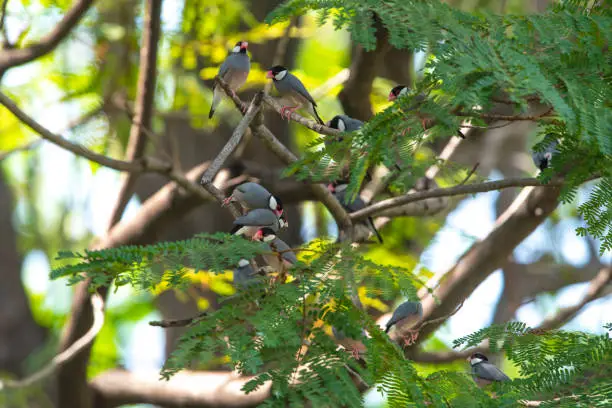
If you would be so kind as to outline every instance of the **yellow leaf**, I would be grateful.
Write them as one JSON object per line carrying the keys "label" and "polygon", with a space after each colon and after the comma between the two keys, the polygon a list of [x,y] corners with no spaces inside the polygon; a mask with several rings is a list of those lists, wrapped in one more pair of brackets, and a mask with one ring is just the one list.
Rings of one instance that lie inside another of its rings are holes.
{"label": "yellow leaf", "polygon": [[210,307],[210,303],[207,299],[203,297],[199,297],[197,300],[197,306],[199,310],[205,310],[209,308]]}

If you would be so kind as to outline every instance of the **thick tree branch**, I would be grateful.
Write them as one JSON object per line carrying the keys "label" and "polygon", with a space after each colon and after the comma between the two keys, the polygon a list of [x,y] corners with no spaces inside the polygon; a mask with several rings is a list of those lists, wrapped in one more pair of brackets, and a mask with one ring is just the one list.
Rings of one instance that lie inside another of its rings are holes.
{"label": "thick tree branch", "polygon": [[42,38],[40,41],[25,48],[4,50],[0,54],[0,78],[10,68],[28,63],[50,52],[60,44],[80,21],[94,2],[94,0],[78,0],[51,32]]}
{"label": "thick tree branch", "polygon": [[267,382],[255,391],[246,395],[241,389],[253,377],[242,377],[230,372],[198,372],[182,371],[174,375],[167,381],[160,379],[157,372],[146,375],[119,370],[111,370],[105,372],[92,380],[90,385],[94,395],[94,408],[108,408],[137,403],[147,403],[172,408],[213,408],[224,407],[239,408],[256,407],[269,397],[271,388],[271,382]]}
{"label": "thick tree branch", "polygon": [[[147,138],[146,129],[151,128],[157,72],[157,65],[158,45],[161,28],[161,16],[162,0],[147,0],[145,4],[143,37],[140,52],[140,62],[134,118],[131,126],[126,156],[127,161],[132,161],[143,156]],[[136,174],[128,173],[123,176],[118,198],[113,209],[109,226],[115,225],[119,220],[130,198],[136,179]]]}
{"label": "thick tree branch", "polygon": [[38,371],[24,379],[16,381],[10,380],[4,381],[0,378],[0,391],[5,388],[23,388],[28,387],[50,376],[57,368],[71,359],[78,353],[92,342],[103,326],[104,320],[104,301],[102,297],[95,292],[91,297],[91,303],[93,311],[93,324],[85,334],[63,351],[55,356],[48,364]]}
{"label": "thick tree branch", "polygon": [[[338,130],[322,125],[311,119],[307,119],[295,112],[290,112],[289,118],[305,127],[310,129],[320,134],[333,136],[340,133]],[[270,96],[264,96],[264,102],[278,113],[280,114],[282,106],[276,99]]]}

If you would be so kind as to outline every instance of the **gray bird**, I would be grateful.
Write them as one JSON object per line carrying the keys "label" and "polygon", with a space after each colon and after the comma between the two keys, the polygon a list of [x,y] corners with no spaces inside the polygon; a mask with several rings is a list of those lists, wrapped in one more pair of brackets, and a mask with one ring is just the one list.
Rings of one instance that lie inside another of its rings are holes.
{"label": "gray bird", "polygon": [[[332,326],[332,332],[335,338],[340,345],[347,350],[351,352],[352,356],[358,361],[365,353],[367,349],[361,340],[346,336],[343,330],[339,330]],[[362,329],[361,333],[363,337],[366,337],[366,332]]]}
{"label": "gray bird", "polygon": [[[352,118],[346,115],[337,115],[330,120],[326,125],[331,128],[336,129],[342,132],[352,132],[357,130],[363,127],[364,123],[357,119]],[[343,140],[342,136],[328,136],[325,140],[325,144],[327,145],[332,142],[340,142]]]}
{"label": "gray bird", "polygon": [[419,302],[406,301],[398,306],[394,311],[391,318],[386,324],[385,333],[388,333],[394,325],[399,332],[408,331],[411,333],[410,338],[404,340],[407,345],[413,344],[418,339],[418,330],[411,330],[417,322],[421,320],[423,313],[422,304]]}
{"label": "gray bird", "polygon": [[[279,252],[283,264],[287,267],[289,267],[298,261],[294,252],[290,250],[292,248],[282,240],[276,236],[275,232],[270,228],[262,228],[253,235],[253,240],[259,240],[267,244],[271,252]],[[268,265],[277,271],[282,271],[282,266],[279,258],[279,254],[263,254],[262,256]]]}
{"label": "gray bird", "polygon": [[[362,209],[366,207],[365,202],[357,195],[353,201],[349,203],[345,203],[346,195],[346,190],[349,185],[339,181],[328,184],[328,189],[334,196],[342,205],[348,212],[354,212]],[[382,237],[376,228],[373,221],[372,217],[368,217],[364,223],[369,227],[376,236],[378,240],[381,244],[384,242]]]}
{"label": "gray bird", "polygon": [[265,228],[269,228],[274,232],[278,232],[279,229],[288,227],[288,223],[283,213],[279,218],[272,210],[266,209],[255,209],[250,211],[245,215],[237,218],[234,222],[234,227],[230,232],[231,234],[238,235],[244,235],[251,239],[259,229]]}
{"label": "gray bird", "polygon": [[281,110],[281,118],[286,114],[288,120],[290,115],[296,110],[304,107],[312,117],[313,116],[320,125],[325,124],[318,114],[316,108],[317,104],[299,79],[288,71],[285,67],[278,65],[268,69],[266,77],[272,79],[276,89],[281,97],[282,102],[284,106]]}
{"label": "gray bird", "polygon": [[553,155],[558,154],[558,141],[551,137],[544,150],[539,152],[532,152],[532,158],[536,166],[542,171],[550,166],[552,159]]}
{"label": "gray bird", "polygon": [[246,182],[236,187],[233,191],[231,195],[224,200],[222,205],[225,206],[232,202],[238,201],[245,210],[249,210],[261,208],[269,209],[276,213],[278,217],[284,212],[281,200],[277,197],[273,195],[265,188],[258,183],[250,182]]}
{"label": "gray bird", "polygon": [[238,267],[233,270],[233,278],[234,284],[238,287],[244,288],[252,284],[255,278],[255,273],[249,261],[245,259],[241,259],[238,264]]}
{"label": "gray bird", "polygon": [[[244,85],[250,71],[250,60],[248,54],[247,54],[248,42],[244,41],[239,41],[232,50],[219,68],[218,76],[227,83],[234,94],[238,89]],[[212,118],[217,107],[221,100],[223,91],[221,91],[216,84],[213,88],[213,99],[209,114],[209,118]]]}
{"label": "gray bird", "polygon": [[510,378],[494,365],[488,361],[487,357],[480,353],[474,353],[467,359],[471,366],[471,371],[472,377],[476,383],[481,388],[493,382],[497,382],[510,381]]}

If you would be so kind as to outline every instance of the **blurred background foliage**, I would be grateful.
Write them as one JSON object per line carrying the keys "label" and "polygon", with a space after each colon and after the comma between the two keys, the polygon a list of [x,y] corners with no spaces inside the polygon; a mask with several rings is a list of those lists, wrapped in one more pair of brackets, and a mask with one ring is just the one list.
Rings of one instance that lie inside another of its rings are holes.
{"label": "blurred background foliage", "polygon": [[[21,276],[35,323],[46,330],[45,342],[24,361],[24,372],[33,371],[52,356],[70,307],[71,291],[64,281],[49,281],[48,272],[59,265],[54,258],[59,250],[82,250],[104,233],[117,190],[119,174],[42,142],[4,109],[0,107],[0,153],[3,182],[10,187],[12,210],[0,216],[10,218],[22,260]],[[3,91],[48,128],[95,151],[115,157],[123,158],[130,127],[129,107],[135,97],[142,22],[142,3],[132,0],[100,0],[71,35],[53,53],[30,64],[10,70],[2,80]],[[252,11],[252,2],[244,0],[164,0],[153,131],[163,133],[168,119],[187,118],[191,127],[214,133],[221,121],[234,127],[242,116],[226,101],[213,120],[206,119],[212,96],[210,84],[229,48],[238,40],[247,40],[253,61],[250,76],[241,94],[260,89],[265,85],[265,68],[256,54],[263,44],[283,36],[288,22],[269,26],[262,21],[266,13]],[[423,281],[447,269],[469,244],[482,237],[482,230],[491,227],[497,192],[454,202],[451,209],[433,217],[397,219],[382,231],[386,245],[369,248],[367,256],[376,262],[414,269]],[[162,360],[163,333],[147,326],[146,322],[160,317],[152,298],[158,294],[133,293],[126,286],[110,295],[105,326],[95,344],[88,373],[90,377],[117,365],[135,368],[158,368]],[[297,55],[289,66],[316,98],[325,119],[343,111],[337,97],[351,62],[351,35],[328,24],[319,27],[315,13],[303,15],[289,33],[297,44]],[[552,257],[551,263],[580,267],[590,259],[586,240],[576,238],[574,228],[581,223],[575,208],[585,195],[583,191],[574,202],[564,205],[518,251],[517,258],[529,263]],[[48,33],[72,4],[72,0],[10,0],[6,20],[7,39],[22,47]],[[482,302],[493,305],[492,295],[479,293],[481,306],[467,307],[425,344],[426,351],[447,350],[452,339],[489,323],[492,315],[483,312]],[[450,0],[451,5],[462,9],[512,13],[528,13],[543,9],[543,0]],[[305,203],[301,207],[303,240],[336,233],[334,222],[321,204]],[[537,321],[562,304],[578,299],[575,294],[542,293],[519,314]],[[230,273],[223,275],[193,274],[193,284],[221,295],[232,294]],[[370,99],[375,113],[389,106],[386,97],[394,82],[379,77],[375,81]],[[598,331],[595,319],[610,302],[594,304],[587,319],[583,313],[572,323],[574,328]],[[319,136],[303,127],[290,124],[291,144],[299,151]],[[210,301],[196,290],[175,293],[179,302],[195,301],[200,310],[210,307]],[[403,67],[416,79],[427,55],[415,54],[412,66]],[[133,196],[123,218],[133,217],[141,202]],[[382,313],[390,311],[387,305],[370,300],[366,305]],[[137,353],[140,342],[151,342],[152,355]],[[464,361],[444,365],[448,370],[466,371]],[[441,368],[419,363],[418,369],[428,373]],[[511,378],[519,373],[510,364],[502,367]],[[496,295],[502,287],[499,273],[492,289]],[[3,153],[22,146],[30,148],[5,157]],[[527,165],[522,174],[534,173],[535,167]]]}

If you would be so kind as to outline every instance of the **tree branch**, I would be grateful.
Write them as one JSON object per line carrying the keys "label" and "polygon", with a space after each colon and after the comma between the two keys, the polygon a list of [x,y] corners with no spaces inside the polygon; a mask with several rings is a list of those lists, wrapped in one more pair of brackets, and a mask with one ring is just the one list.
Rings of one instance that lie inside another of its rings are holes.
{"label": "tree branch", "polygon": [[205,172],[201,180],[202,185],[210,184],[222,166],[239,145],[246,131],[260,109],[263,98],[263,92],[258,92],[253,99],[250,104],[245,115],[236,128],[228,141],[214,160]]}
{"label": "tree branch", "polygon": [[445,197],[491,191],[514,187],[541,186],[557,187],[563,185],[563,179],[552,180],[546,184],[535,178],[512,178],[509,179],[464,185],[459,185],[448,188],[442,188],[419,192],[409,193],[405,195],[384,200],[371,205],[363,209],[350,214],[352,221],[363,219],[378,212],[409,203],[424,200],[430,198]]}
{"label": "tree branch", "polygon": [[48,364],[38,371],[24,379],[16,381],[10,380],[4,380],[0,379],[0,390],[7,388],[23,388],[28,387],[45,378],[51,375],[57,368],[71,359],[94,340],[96,336],[102,328],[104,321],[104,301],[102,297],[95,292],[91,297],[91,303],[93,310],[93,324],[85,334],[63,351],[55,356]]}
{"label": "tree branch", "polygon": [[0,79],[6,71],[11,68],[28,63],[50,52],[60,44],[80,21],[94,2],[94,0],[78,0],[51,32],[45,36],[37,43],[21,49],[17,49],[3,50],[0,54]]}
{"label": "tree branch", "polygon": [[24,112],[9,98],[4,93],[0,92],[0,103],[4,106],[12,113],[23,123],[37,133],[44,139],[49,141],[77,155],[102,165],[119,171],[136,172],[142,172],[151,171],[166,174],[171,170],[171,166],[155,159],[146,157],[134,162],[125,161],[113,159],[103,155],[98,154],[78,144],[69,141],[51,132],[36,121]]}
{"label": "tree branch", "polygon": [[465,112],[459,111],[453,113],[457,116],[466,117],[476,117],[484,119],[493,120],[516,121],[536,121],[543,118],[552,116],[553,109],[552,107],[542,113],[535,115],[505,115],[489,113],[481,112]]}
{"label": "tree branch", "polygon": [[[132,161],[143,156],[147,138],[145,130],[151,128],[157,72],[157,65],[158,45],[161,28],[161,16],[162,0],[147,0],[145,4],[143,37],[140,52],[140,62],[136,101],[134,112],[134,118],[131,127],[126,155],[127,161]],[[136,179],[136,174],[129,173],[123,175],[118,197],[110,219],[110,227],[119,221],[130,198]]]}
{"label": "tree branch", "polygon": [[252,393],[246,394],[240,389],[254,377],[242,377],[230,372],[202,372],[182,371],[174,375],[167,381],[159,378],[159,373],[141,374],[116,369],[107,371],[98,376],[91,381],[90,386],[94,394],[95,408],[108,408],[137,403],[147,403],[172,408],[209,408],[226,407],[239,408],[256,407],[269,397],[271,388],[271,381],[267,382]]}
{"label": "tree branch", "polygon": [[587,292],[580,302],[573,306],[562,308],[554,315],[545,319],[537,328],[539,330],[549,330],[556,329],[572,319],[589,303],[601,297],[604,293],[605,288],[612,278],[612,268],[603,268],[591,281],[589,286]]}
{"label": "tree branch", "polygon": [[188,326],[199,320],[201,318],[207,315],[205,311],[196,316],[188,318],[171,320],[151,321],[150,320],[149,325],[157,327],[166,328],[179,327],[183,327]]}
{"label": "tree branch", "polygon": [[[290,112],[289,118],[305,127],[310,129],[320,134],[332,136],[336,135],[340,133],[338,130],[322,125],[311,119],[307,119],[295,112]],[[278,113],[280,114],[282,106],[276,99],[270,96],[264,96],[264,102]]]}

